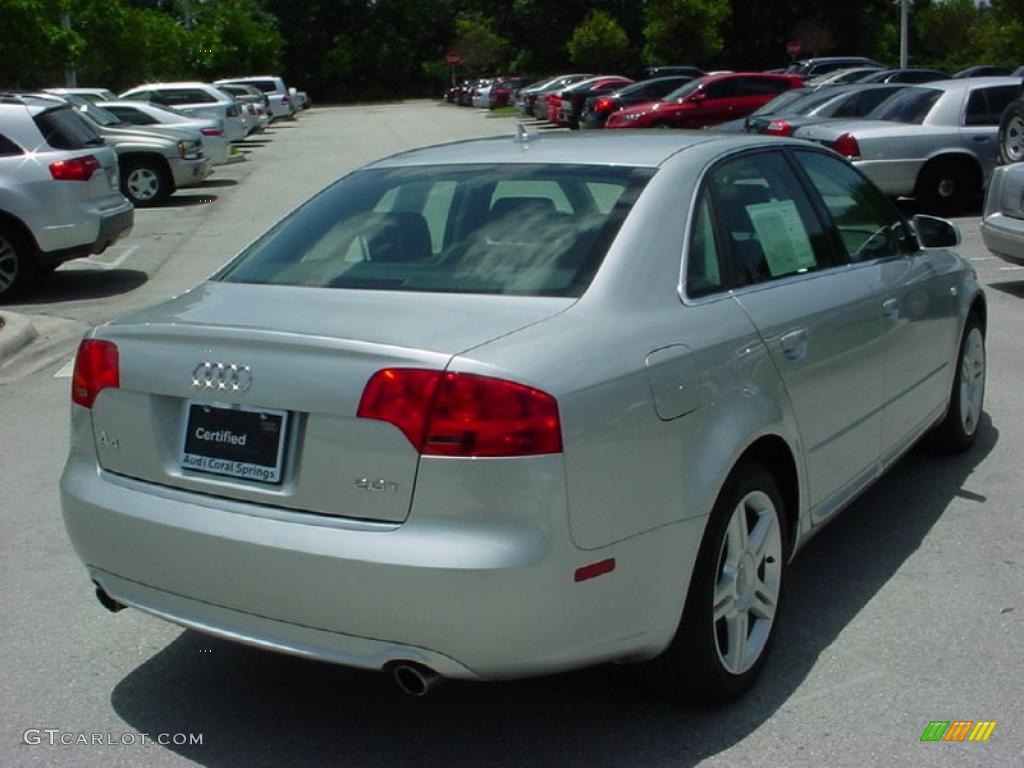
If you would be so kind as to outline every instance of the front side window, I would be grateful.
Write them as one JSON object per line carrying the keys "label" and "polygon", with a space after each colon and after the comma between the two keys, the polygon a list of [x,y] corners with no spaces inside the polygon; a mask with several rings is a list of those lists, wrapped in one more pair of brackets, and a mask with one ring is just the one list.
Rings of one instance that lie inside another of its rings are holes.
{"label": "front side window", "polygon": [[822,199],[842,240],[850,260],[856,262],[898,256],[905,252],[907,236],[902,218],[890,201],[862,175],[842,161],[816,152],[797,151],[795,155]]}
{"label": "front side window", "polygon": [[732,98],[738,95],[739,78],[729,78],[708,84],[704,89],[705,94],[707,99],[711,100],[715,99]]}
{"label": "front side window", "polygon": [[782,154],[774,151],[745,155],[722,163],[711,172],[710,183],[727,248],[733,279],[737,287],[759,283],[814,271],[836,265],[838,261],[827,235],[797,177]]}
{"label": "front side window", "polygon": [[578,296],[586,289],[631,207],[654,171],[647,169],[593,166],[508,164],[436,166],[358,171],[313,198],[243,253],[218,278],[224,281],[373,290]]}

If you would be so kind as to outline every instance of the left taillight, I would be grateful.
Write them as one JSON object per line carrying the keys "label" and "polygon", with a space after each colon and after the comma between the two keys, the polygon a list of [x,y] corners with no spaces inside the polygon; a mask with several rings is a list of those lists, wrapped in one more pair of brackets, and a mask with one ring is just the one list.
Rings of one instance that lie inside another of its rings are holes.
{"label": "left taillight", "polygon": [[86,408],[91,408],[97,396],[105,388],[119,388],[119,358],[117,346],[113,342],[94,339],[85,339],[80,344],[76,355],[72,383],[71,397],[73,402]]}
{"label": "left taillight", "polygon": [[788,121],[780,119],[775,119],[770,121],[765,129],[764,133],[771,135],[784,136],[789,136],[792,132],[792,126]]}
{"label": "left taillight", "polygon": [[507,457],[560,453],[562,449],[561,424],[556,400],[550,395],[534,388],[507,380],[473,374],[398,368],[379,370],[367,383],[357,411],[357,417],[387,421],[400,429],[419,452],[425,455],[473,457]]}
{"label": "left taillight", "polygon": [[200,129],[201,134],[207,136],[220,136],[224,134],[221,129],[214,127],[204,127]]}
{"label": "left taillight", "polygon": [[98,159],[92,155],[85,156],[63,160],[58,160],[50,163],[49,168],[53,180],[68,181],[89,181],[96,170],[102,167]]}

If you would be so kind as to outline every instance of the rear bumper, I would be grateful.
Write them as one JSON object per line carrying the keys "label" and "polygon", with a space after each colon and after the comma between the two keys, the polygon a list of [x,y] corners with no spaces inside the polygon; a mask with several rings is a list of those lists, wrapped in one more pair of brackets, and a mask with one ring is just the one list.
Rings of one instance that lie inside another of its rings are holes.
{"label": "rear bumper", "polygon": [[[604,661],[650,658],[666,646],[675,630],[705,519],[687,521],[596,551],[580,551],[569,540],[562,457],[533,457],[508,474],[488,468],[488,462],[424,461],[419,474],[413,512],[404,524],[375,524],[286,511],[147,484],[101,471],[93,458],[72,453],[61,480],[62,507],[69,538],[94,579],[115,599],[179,624],[252,645],[368,669],[380,669],[390,661],[415,660],[453,678],[499,679],[544,674]],[[574,569],[610,557],[617,558],[616,571],[582,583],[574,583]]]}
{"label": "rear bumper", "polygon": [[39,260],[42,265],[60,264],[71,259],[99,253],[130,232],[134,223],[134,207],[126,200],[124,204],[110,209],[93,211],[89,221],[82,228],[78,235],[88,235],[89,241],[48,250],[40,249]]}
{"label": "rear bumper", "polygon": [[924,163],[923,159],[915,160],[856,160],[853,164],[871,180],[882,192],[891,197],[912,196],[915,190],[918,174]]}
{"label": "rear bumper", "polygon": [[1006,216],[998,212],[989,215],[982,220],[980,227],[981,233],[986,246],[992,253],[1007,261],[1016,265],[1024,265],[1024,220]]}

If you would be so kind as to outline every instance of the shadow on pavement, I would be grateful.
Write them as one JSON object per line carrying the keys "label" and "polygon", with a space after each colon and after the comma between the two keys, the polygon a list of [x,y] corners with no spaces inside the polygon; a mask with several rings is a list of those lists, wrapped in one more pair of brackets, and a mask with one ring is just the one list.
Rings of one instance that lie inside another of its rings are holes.
{"label": "shadow on pavement", "polygon": [[[424,699],[408,698],[383,676],[255,650],[188,631],[120,681],[110,695],[112,706],[130,727],[142,732],[204,733],[204,745],[168,747],[182,756],[205,766],[438,766],[646,766],[691,766],[740,742],[784,705],[828,647],[919,546],[953,499],[961,495],[964,481],[993,448],[999,437],[986,415],[977,445],[967,454],[947,458],[916,449],[808,545],[794,563],[773,656],[754,691],[724,711],[687,711],[663,702],[637,687],[625,668],[610,666],[533,680],[504,683],[446,683]],[[358,585],[339,585],[339,595]]]}
{"label": "shadow on pavement", "polygon": [[131,269],[99,269],[70,267],[64,267],[50,274],[41,276],[27,293],[19,298],[18,303],[22,305],[29,305],[102,298],[129,293],[147,282],[149,278],[145,272]]}
{"label": "shadow on pavement", "polygon": [[218,179],[208,179],[203,182],[200,188],[215,187],[227,187],[236,186],[239,182],[234,179],[220,178]]}
{"label": "shadow on pavement", "polygon": [[161,208],[190,207],[213,203],[218,199],[217,195],[209,193],[185,193],[179,192],[166,199],[163,203],[151,206],[149,208]]}
{"label": "shadow on pavement", "polygon": [[987,283],[987,288],[995,289],[1013,296],[1024,299],[1024,280],[1016,280],[1016,281],[996,283],[993,282]]}

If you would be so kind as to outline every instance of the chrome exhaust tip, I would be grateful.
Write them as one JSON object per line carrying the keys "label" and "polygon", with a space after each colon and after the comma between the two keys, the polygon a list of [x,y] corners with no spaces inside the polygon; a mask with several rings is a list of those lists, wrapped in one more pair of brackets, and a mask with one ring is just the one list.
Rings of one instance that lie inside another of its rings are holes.
{"label": "chrome exhaust tip", "polygon": [[439,674],[425,666],[414,662],[399,662],[391,665],[390,670],[393,679],[400,690],[409,695],[416,697],[423,697],[436,687],[443,679]]}

